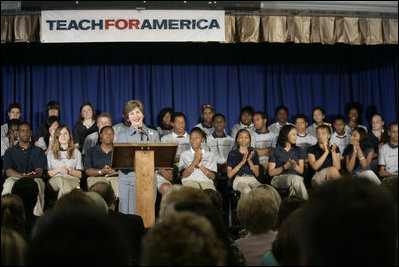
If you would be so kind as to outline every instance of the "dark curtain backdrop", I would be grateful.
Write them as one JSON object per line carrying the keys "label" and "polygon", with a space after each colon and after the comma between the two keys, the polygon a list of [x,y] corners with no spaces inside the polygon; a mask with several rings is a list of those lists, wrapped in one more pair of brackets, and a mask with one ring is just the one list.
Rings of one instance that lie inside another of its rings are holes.
{"label": "dark curtain backdrop", "polygon": [[386,123],[398,121],[398,62],[397,45],[373,46],[269,44],[169,43],[97,43],[93,44],[2,44],[2,66],[1,70],[2,122],[7,120],[7,106],[12,102],[20,102],[23,113],[22,119],[32,123],[34,129],[46,119],[45,107],[49,100],[58,100],[61,104],[61,120],[71,127],[77,121],[81,104],[87,101],[92,103],[98,112],[108,111],[113,119],[113,124],[121,122],[124,105],[128,100],[137,99],[142,101],[146,110],[145,124],[157,125],[156,117],[161,108],[168,106],[187,115],[187,132],[199,121],[201,104],[208,103],[214,105],[217,112],[226,115],[228,132],[238,120],[240,108],[249,104],[257,110],[265,111],[269,117],[268,124],[275,122],[274,109],[282,103],[289,108],[289,122],[298,113],[304,113],[312,124],[312,109],[316,106],[322,106],[326,110],[328,122],[336,114],[344,114],[345,104],[351,101],[361,102],[365,108],[362,115],[363,124],[369,126],[368,118],[376,111],[384,115]]}

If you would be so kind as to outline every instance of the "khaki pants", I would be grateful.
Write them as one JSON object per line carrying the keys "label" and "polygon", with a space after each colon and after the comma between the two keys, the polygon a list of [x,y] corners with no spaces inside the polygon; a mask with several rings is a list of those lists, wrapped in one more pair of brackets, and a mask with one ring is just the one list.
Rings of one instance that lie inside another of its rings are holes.
{"label": "khaki pants", "polygon": [[237,176],[234,178],[233,185],[233,189],[241,192],[241,194],[245,194],[249,193],[251,189],[256,187],[262,184],[253,176],[245,175],[243,176]]}
{"label": "khaki pants", "polygon": [[325,168],[320,171],[317,171],[312,178],[311,183],[313,188],[314,187],[319,186],[325,182],[326,181],[327,169],[329,168]]}
{"label": "khaki pants", "polygon": [[290,197],[291,195],[295,195],[302,198],[306,200],[308,199],[308,193],[303,181],[304,180],[302,176],[294,174],[283,174],[285,175],[280,175],[273,177],[270,184],[276,188],[288,188],[290,193],[289,192]]}
{"label": "khaki pants", "polygon": [[54,190],[54,191],[58,191],[58,199],[65,194],[70,192],[71,191],[75,188],[79,187],[80,183],[80,179],[76,177],[70,176],[55,176],[51,178],[50,177],[49,183]]}
{"label": "khaki pants", "polygon": [[104,182],[109,183],[114,191],[116,198],[119,198],[119,191],[118,176],[109,177],[101,176],[93,177],[91,176],[87,178],[87,185],[88,189],[94,184],[98,182]]}
{"label": "khaki pants", "polygon": [[[34,209],[34,215],[39,216],[43,215],[44,203],[44,196],[45,184],[42,178],[34,178],[35,182],[37,183],[39,192],[38,197],[38,199]],[[12,188],[17,180],[21,178],[11,177],[10,177],[8,178],[7,178],[3,185],[3,188],[2,195],[9,194],[12,192]],[[23,179],[32,179],[30,178],[22,178]]]}
{"label": "khaki pants", "polygon": [[215,191],[216,191],[216,189],[214,185],[213,181],[202,181],[204,180],[199,181],[195,181],[191,180],[185,181],[183,179],[182,184],[183,186],[187,186],[200,189],[202,190],[207,189],[211,189]]}

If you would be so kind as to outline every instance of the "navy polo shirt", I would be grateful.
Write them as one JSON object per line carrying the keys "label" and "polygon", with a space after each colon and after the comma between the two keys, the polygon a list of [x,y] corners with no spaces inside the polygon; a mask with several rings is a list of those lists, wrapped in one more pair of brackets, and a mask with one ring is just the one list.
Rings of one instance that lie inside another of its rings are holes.
{"label": "navy polo shirt", "polygon": [[[284,150],[284,148],[280,146],[276,146],[278,147],[272,149],[269,156],[269,163],[274,162],[272,163],[276,163],[276,168],[283,166],[289,159],[295,160],[297,164],[299,164],[299,160],[303,160],[305,155],[302,152],[301,148],[295,146],[294,148],[292,145],[289,151]],[[290,169],[288,169],[283,171],[280,175],[285,174],[291,174],[302,175],[297,172],[297,171]]]}
{"label": "navy polo shirt", "polygon": [[4,171],[7,171],[8,169],[12,169],[20,173],[27,173],[33,171],[37,168],[41,168],[43,170],[47,170],[47,160],[46,156],[44,152],[41,148],[35,146],[31,143],[27,150],[26,150],[19,146],[19,143],[11,147],[6,150],[4,156]]}
{"label": "navy polo shirt", "polygon": [[112,152],[106,153],[102,150],[100,145],[97,145],[87,150],[85,157],[84,166],[84,170],[91,168],[97,169],[101,169],[106,165],[110,166],[111,164]]}
{"label": "navy polo shirt", "polygon": [[[316,160],[317,160],[324,154],[324,150],[320,148],[319,144],[317,144],[312,146],[307,149],[307,154],[312,154],[314,155]],[[320,168],[315,171],[319,171],[325,168],[333,166],[332,154],[331,150],[324,162],[320,167]],[[335,151],[336,153],[340,153],[340,150],[338,146],[337,146]]]}
{"label": "navy polo shirt", "polygon": [[[234,168],[236,166],[242,161],[244,154],[243,154],[237,149],[233,149],[235,150],[230,151],[228,155],[227,162],[227,166],[230,167]],[[236,174],[236,176],[241,176],[245,174],[254,176],[254,174],[250,168],[250,167],[247,161],[245,163]],[[252,156],[252,161],[255,165],[259,165],[259,157],[257,152],[255,151],[253,158]]]}

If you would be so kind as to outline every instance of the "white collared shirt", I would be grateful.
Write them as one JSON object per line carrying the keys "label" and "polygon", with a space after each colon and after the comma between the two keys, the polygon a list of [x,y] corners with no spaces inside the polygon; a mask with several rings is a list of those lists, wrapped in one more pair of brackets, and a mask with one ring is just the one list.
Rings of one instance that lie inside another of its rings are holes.
{"label": "white collared shirt", "polygon": [[166,135],[162,136],[161,141],[163,143],[177,143],[179,144],[176,152],[175,158],[180,158],[181,153],[189,149],[190,148],[189,137],[188,133],[185,131],[182,137],[178,137],[178,136],[173,130],[171,133]]}
{"label": "white collared shirt", "polygon": [[[215,172],[216,174],[217,170],[217,164],[214,156],[213,153],[202,148],[203,158],[203,166],[209,170]],[[190,145],[190,149],[183,152],[180,157],[179,166],[179,172],[180,172],[185,169],[193,162],[195,153],[191,146]],[[196,167],[195,167],[193,172],[187,177],[182,179],[182,181],[186,180],[203,181],[207,181],[212,180],[206,176],[205,173],[202,172],[200,168]]]}

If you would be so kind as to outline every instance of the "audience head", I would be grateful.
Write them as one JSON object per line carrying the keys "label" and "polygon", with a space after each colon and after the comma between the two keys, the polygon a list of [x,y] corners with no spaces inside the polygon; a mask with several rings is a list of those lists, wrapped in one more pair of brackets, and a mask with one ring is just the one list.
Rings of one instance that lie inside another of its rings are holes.
{"label": "audience head", "polygon": [[162,197],[160,205],[159,217],[161,218],[171,211],[175,203],[182,202],[188,200],[198,200],[203,201],[211,205],[211,201],[206,193],[199,189],[186,186],[184,186],[177,184],[173,184],[169,189],[163,197]]}
{"label": "audience head", "polygon": [[241,123],[247,126],[249,126],[252,122],[253,116],[255,112],[254,108],[251,106],[244,106],[240,111],[240,118],[239,118]]}
{"label": "audience head", "polygon": [[289,196],[283,199],[282,200],[279,208],[277,222],[277,228],[278,230],[281,226],[284,220],[294,211],[301,207],[307,201],[297,196],[293,195],[294,196]]}
{"label": "audience head", "polygon": [[99,211],[105,213],[103,214],[108,214],[108,206],[104,199],[98,193],[93,191],[85,192],[85,194],[91,198],[94,202],[96,207]]}
{"label": "audience head", "polygon": [[375,113],[371,118],[371,122],[372,130],[384,130],[385,126],[385,124],[383,116],[381,114]]}
{"label": "audience head", "polygon": [[25,266],[25,256],[27,245],[25,239],[16,231],[11,228],[6,227],[2,224],[1,231],[1,266]]}
{"label": "audience head", "polygon": [[302,221],[303,209],[299,208],[290,213],[284,221],[279,229],[277,236],[272,246],[272,252],[278,263],[282,266],[300,266],[302,262],[303,258],[303,253],[301,247],[300,237],[301,225]]}
{"label": "audience head", "polygon": [[90,185],[89,191],[96,192],[104,199],[108,207],[111,207],[113,203],[115,205],[116,200],[114,191],[112,187],[109,183],[101,181],[94,183],[91,187]]}
{"label": "audience head", "polygon": [[289,144],[294,145],[296,144],[297,136],[297,131],[293,125],[284,125],[280,130],[277,140],[277,144],[284,148],[285,147],[287,146],[287,143],[291,143]]}
{"label": "audience head", "polygon": [[328,143],[331,137],[331,131],[330,127],[324,124],[321,124],[321,125],[317,127],[316,133],[317,139],[320,144],[327,142],[328,145]]}
{"label": "audience head", "polygon": [[64,210],[70,208],[72,209],[76,207],[86,207],[89,209],[94,209],[98,208],[94,200],[82,190],[77,188],[74,189],[68,193],[62,196],[57,200],[55,204],[54,209],[60,209]]}
{"label": "audience head", "polygon": [[373,146],[373,145],[365,129],[361,127],[356,127],[356,128],[352,130],[351,137],[351,145],[353,141],[358,141],[362,150],[362,151],[366,151],[368,148],[372,148]]}
{"label": "audience head", "polygon": [[25,235],[25,212],[24,205],[22,199],[18,195],[14,194],[6,194],[1,197],[1,224],[2,228],[7,227],[13,229],[19,233],[24,237]]}
{"label": "audience head", "polygon": [[35,181],[34,179],[28,178],[19,178],[14,184],[11,191],[13,195],[14,194],[18,195],[22,200],[24,205],[25,213],[26,215],[33,216],[33,211],[38,199],[39,191],[38,185]]}
{"label": "audience head", "polygon": [[162,127],[168,128],[172,127],[171,124],[172,120],[171,120],[173,113],[173,109],[170,107],[166,107],[162,109],[161,109],[159,113],[158,112],[157,122],[159,126],[164,126]]}
{"label": "audience head", "polygon": [[244,195],[239,199],[237,207],[237,215],[238,219],[244,227],[250,232],[257,234],[266,232],[272,229],[276,225],[278,212],[281,201],[281,198],[278,192],[273,187],[269,185],[265,185],[265,186],[253,188],[250,192]]}
{"label": "audience head", "polygon": [[68,153],[67,154],[68,159],[73,158],[74,156],[74,149],[75,149],[73,141],[72,134],[69,128],[64,124],[60,124],[56,130],[54,134],[54,138],[52,150],[53,150],[54,157],[57,159],[61,159],[61,155],[60,152],[62,147],[64,146],[68,147],[66,149]]}
{"label": "audience head", "polygon": [[79,115],[79,121],[82,122],[85,120],[90,119],[92,119],[94,122],[96,119],[96,114],[95,110],[93,106],[90,102],[86,102],[81,105]]}
{"label": "audience head", "polygon": [[394,204],[391,197],[381,187],[374,184],[368,180],[348,177],[341,179],[328,181],[312,194],[312,198],[304,205],[303,221],[301,233],[302,246],[304,250],[304,255],[308,265],[394,265],[397,254],[397,242],[398,230],[397,219]]}
{"label": "audience head", "polygon": [[226,254],[223,243],[218,237],[210,221],[202,216],[197,215],[191,212],[184,211],[170,214],[158,221],[151,227],[143,239],[142,246],[141,265],[154,266],[168,265],[171,266],[177,265],[178,266],[209,266],[213,265],[220,266],[226,264],[225,258]]}
{"label": "audience head", "polygon": [[[61,209],[57,208],[52,210],[41,217],[36,224],[33,231],[31,243],[27,253],[27,265],[34,265],[75,265],[110,265],[114,266],[119,265],[128,265],[129,260],[128,251],[128,244],[126,238],[118,227],[116,227],[109,217],[90,206],[82,205],[69,205]],[[83,194],[92,201],[88,196]]]}
{"label": "audience head", "polygon": [[60,109],[60,103],[57,101],[49,101],[46,106],[46,111],[48,116],[55,116],[60,117],[61,110]]}
{"label": "audience head", "polygon": [[20,119],[20,118],[22,114],[21,109],[21,105],[18,103],[13,103],[9,105],[7,110],[9,118],[10,119]]}
{"label": "audience head", "polygon": [[223,201],[221,193],[218,191],[213,190],[208,188],[203,190],[207,195],[210,199],[212,203],[212,204],[216,209],[221,215],[223,208]]}

